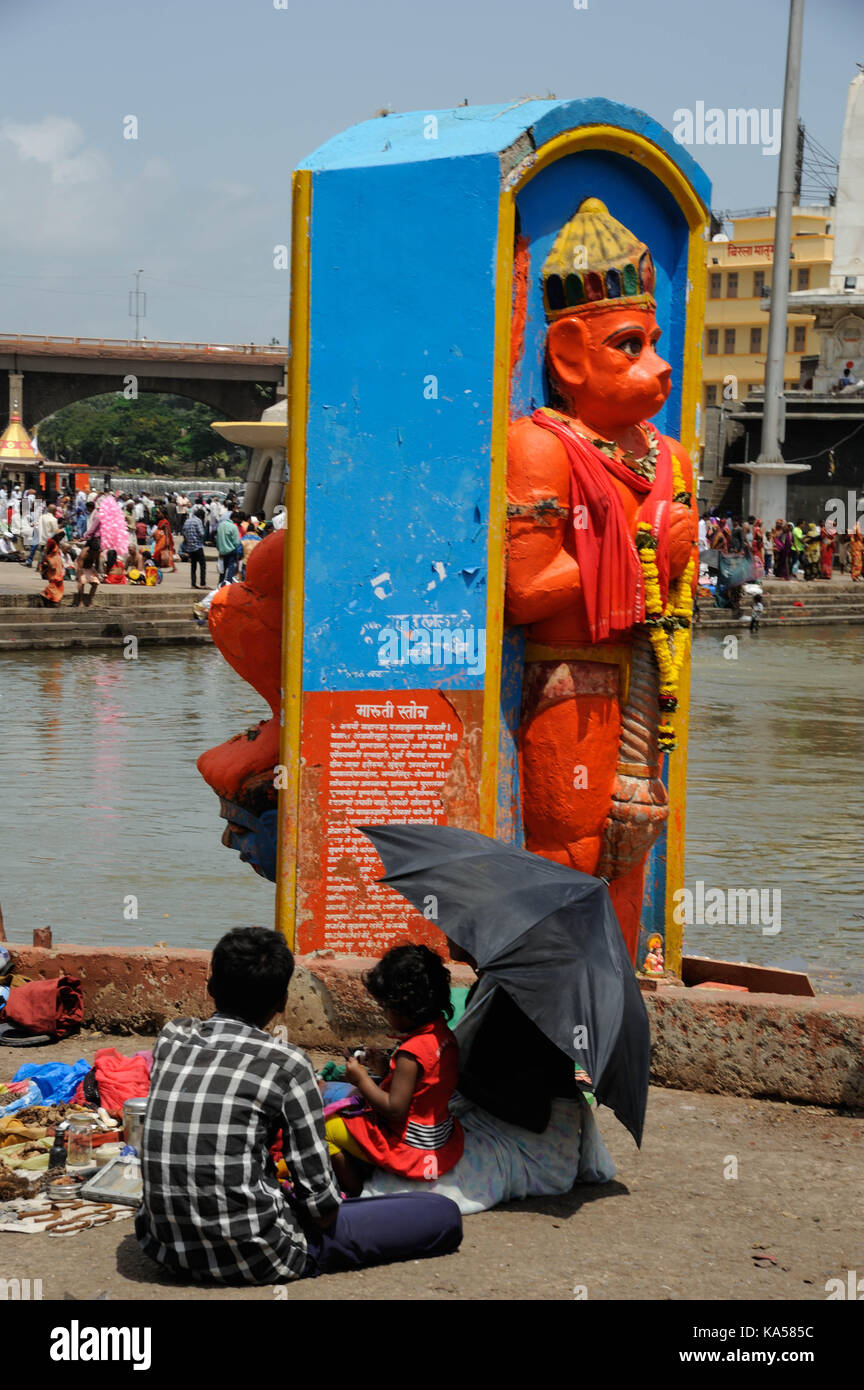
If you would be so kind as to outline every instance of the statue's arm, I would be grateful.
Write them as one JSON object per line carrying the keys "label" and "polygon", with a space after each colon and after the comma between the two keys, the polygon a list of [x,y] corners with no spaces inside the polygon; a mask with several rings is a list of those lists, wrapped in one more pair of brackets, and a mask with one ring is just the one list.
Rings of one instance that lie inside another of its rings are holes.
{"label": "statue's arm", "polygon": [[694,590],[698,573],[698,509],[696,501],[696,489],[693,482],[693,470],[690,458],[680,441],[666,437],[666,441],[677,459],[686,489],[691,493],[691,500],[688,507],[673,502],[670,515],[670,574],[673,579],[683,574],[691,557],[696,560],[693,584]]}
{"label": "statue's arm", "polygon": [[571,608],[581,588],[578,563],[563,547],[569,519],[570,476],[565,448],[552,433],[523,418],[511,426],[508,442],[508,549],[506,595],[507,621],[514,624],[530,624]]}

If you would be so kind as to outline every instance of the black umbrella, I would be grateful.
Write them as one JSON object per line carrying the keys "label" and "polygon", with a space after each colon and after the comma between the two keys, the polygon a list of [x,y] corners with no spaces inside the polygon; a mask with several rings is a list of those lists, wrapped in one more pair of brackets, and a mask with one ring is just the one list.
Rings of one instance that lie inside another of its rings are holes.
{"label": "black umbrella", "polygon": [[550,1040],[589,1075],[597,1101],[609,1106],[640,1145],[647,1099],[650,1058],[649,1021],[605,882],[521,849],[460,828],[427,825],[360,826],[373,843],[387,872],[381,882],[393,887],[475,960],[483,975],[474,1003],[500,986]]}

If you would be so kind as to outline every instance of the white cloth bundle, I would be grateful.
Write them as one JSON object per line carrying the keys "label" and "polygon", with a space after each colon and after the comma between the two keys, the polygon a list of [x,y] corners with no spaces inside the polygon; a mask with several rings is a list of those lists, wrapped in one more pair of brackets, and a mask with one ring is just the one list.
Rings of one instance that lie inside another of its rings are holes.
{"label": "white cloth bundle", "polygon": [[497,1119],[456,1093],[451,1101],[450,1112],[460,1120],[465,1134],[465,1146],[462,1158],[447,1174],[435,1181],[412,1180],[377,1168],[364,1188],[363,1197],[379,1196],[400,1192],[434,1192],[451,1198],[464,1214],[475,1214],[507,1201],[568,1192],[576,1182],[605,1183],[615,1176],[616,1168],[597,1127],[592,1108],[585,1099],[552,1099],[550,1123],[541,1135]]}

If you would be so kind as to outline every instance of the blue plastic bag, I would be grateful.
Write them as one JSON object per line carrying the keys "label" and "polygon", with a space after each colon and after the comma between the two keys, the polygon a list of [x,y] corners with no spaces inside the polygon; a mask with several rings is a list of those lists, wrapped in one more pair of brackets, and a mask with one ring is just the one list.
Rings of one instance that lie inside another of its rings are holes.
{"label": "blue plastic bag", "polygon": [[[73,1064],[57,1062],[41,1064],[24,1064],[16,1071],[13,1081],[20,1081],[32,1079],[37,1083],[46,1104],[55,1104],[70,1101],[82,1080],[93,1064],[82,1058]],[[29,1104],[36,1104],[41,1102],[29,1102]]]}

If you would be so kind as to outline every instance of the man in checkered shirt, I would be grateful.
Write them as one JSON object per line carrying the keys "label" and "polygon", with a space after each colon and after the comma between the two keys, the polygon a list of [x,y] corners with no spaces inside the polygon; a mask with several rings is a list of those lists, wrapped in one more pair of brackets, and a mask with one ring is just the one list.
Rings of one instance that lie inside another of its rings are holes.
{"label": "man in checkered shirt", "polygon": [[[144,1252],[159,1263],[196,1278],[269,1283],[376,1263],[448,1253],[461,1243],[461,1218],[455,1204],[436,1194],[343,1201],[329,1159],[320,1093],[310,1062],[299,1048],[278,1042],[264,1029],[285,1007],[294,960],[281,934],[259,928],[238,928],[224,936],[214,950],[208,989],[218,1011],[208,1020],[182,1019],[166,1024],[155,1044],[150,1092],[141,1143],[143,1200],[136,1216],[136,1235]],[[288,1200],[279,1182],[270,1149],[281,1129],[294,1195]]]}

